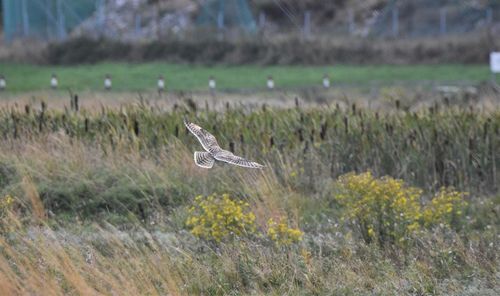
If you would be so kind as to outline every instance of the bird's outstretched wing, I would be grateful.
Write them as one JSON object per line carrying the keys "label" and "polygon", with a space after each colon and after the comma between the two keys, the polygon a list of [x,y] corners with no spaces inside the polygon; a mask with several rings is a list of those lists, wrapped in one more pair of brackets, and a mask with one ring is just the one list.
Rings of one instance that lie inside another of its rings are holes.
{"label": "bird's outstretched wing", "polygon": [[185,118],[184,123],[187,129],[193,134],[194,134],[201,144],[205,150],[211,153],[215,153],[221,150],[222,150],[217,142],[216,138],[211,134],[210,133],[199,126],[193,123],[188,122]]}
{"label": "bird's outstretched wing", "polygon": [[196,151],[195,153],[194,151],[194,158],[195,164],[203,168],[205,168],[209,169],[213,167],[215,160],[211,154],[210,152],[200,152]]}
{"label": "bird's outstretched wing", "polygon": [[221,161],[235,165],[248,168],[263,168],[264,166],[258,163],[250,161],[244,158],[235,155],[229,151],[225,150],[221,150],[221,151],[214,154],[213,157],[217,160]]}

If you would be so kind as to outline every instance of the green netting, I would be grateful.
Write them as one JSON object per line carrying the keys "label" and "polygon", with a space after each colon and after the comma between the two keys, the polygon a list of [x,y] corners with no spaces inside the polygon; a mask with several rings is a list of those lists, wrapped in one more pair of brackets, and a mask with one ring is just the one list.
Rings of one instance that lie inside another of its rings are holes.
{"label": "green netting", "polygon": [[235,27],[244,29],[244,30],[252,32],[256,30],[256,25],[248,4],[246,0],[211,0],[206,2],[203,7],[200,15],[197,20],[198,25],[210,26],[218,28],[228,28]]}
{"label": "green netting", "polygon": [[96,0],[3,0],[3,14],[4,32],[6,40],[9,41],[19,37],[30,38],[53,39],[63,39],[70,30],[87,18],[96,10]]}

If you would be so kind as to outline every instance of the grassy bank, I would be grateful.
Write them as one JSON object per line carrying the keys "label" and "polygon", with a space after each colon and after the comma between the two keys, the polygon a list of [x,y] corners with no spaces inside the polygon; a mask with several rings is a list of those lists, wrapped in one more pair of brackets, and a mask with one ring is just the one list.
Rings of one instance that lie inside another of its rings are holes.
{"label": "grassy bank", "polygon": [[167,88],[173,90],[206,90],[208,86],[208,78],[211,74],[217,78],[217,88],[224,90],[253,89],[265,89],[265,83],[268,75],[273,75],[277,88],[291,88],[315,86],[321,86],[321,81],[324,73],[331,75],[332,85],[339,84],[348,84],[358,86],[368,86],[374,82],[385,84],[397,82],[417,82],[422,81],[478,83],[490,78],[489,70],[486,65],[423,65],[401,66],[390,65],[380,66],[352,66],[344,65],[300,67],[288,66],[272,66],[268,67],[252,66],[218,66],[212,67],[154,63],[138,64],[106,63],[94,65],[70,66],[42,66],[2,63],[0,67],[0,73],[7,77],[9,92],[22,92],[44,90],[49,89],[50,74],[55,73],[59,76],[60,90],[72,89],[76,91],[87,90],[102,90],[104,75],[108,73],[113,76],[113,91],[142,91],[155,89],[157,77],[161,74],[165,76]]}

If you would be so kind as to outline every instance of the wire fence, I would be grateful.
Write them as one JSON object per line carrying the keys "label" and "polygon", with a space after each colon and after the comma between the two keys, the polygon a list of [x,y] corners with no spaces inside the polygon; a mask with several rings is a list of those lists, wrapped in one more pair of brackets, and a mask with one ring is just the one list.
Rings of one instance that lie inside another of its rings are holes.
{"label": "wire fence", "polygon": [[97,1],[87,0],[3,0],[3,22],[4,34],[6,41],[11,41],[18,38],[36,38],[46,40],[58,39],[62,40],[68,37],[68,33],[80,24],[94,12],[96,8]]}
{"label": "wire fence", "polygon": [[393,1],[382,9],[371,11],[369,15],[360,15],[357,11],[347,9],[343,15],[328,22],[315,11],[293,11],[281,6],[282,17],[279,21],[262,11],[251,12],[251,5],[242,0],[212,0],[202,2],[196,12],[187,7],[167,12],[150,5],[145,5],[146,0],[3,0],[4,37],[7,42],[20,38],[34,38],[44,40],[64,40],[70,36],[79,35],[103,36],[121,40],[140,39],[152,39],[171,34],[182,37],[189,36],[190,32],[201,30],[211,32],[218,38],[222,36],[230,38],[232,30],[249,32],[244,36],[270,36],[282,34],[294,34],[305,38],[354,36],[363,37],[401,37],[410,38],[468,33],[496,26],[500,20],[500,4],[493,0],[489,6],[474,6],[465,1],[456,1],[457,5],[443,5],[442,1],[425,0],[417,1]]}
{"label": "wire fence", "polygon": [[372,11],[369,16],[357,17],[354,10],[348,8],[345,15],[335,22],[325,24],[320,23],[321,19],[311,11],[305,11],[300,15],[295,15],[293,19],[289,19],[289,25],[276,26],[262,11],[258,17],[258,27],[261,32],[276,33],[287,33],[294,32],[302,35],[306,38],[318,36],[347,36],[370,37],[402,37],[409,38],[442,36],[475,32],[497,25],[500,20],[500,4],[482,7],[471,7],[466,5],[448,6],[441,6],[438,1],[423,3],[427,1],[418,1],[418,5],[409,0],[407,5],[398,5],[396,1],[391,5],[387,5],[384,9]]}

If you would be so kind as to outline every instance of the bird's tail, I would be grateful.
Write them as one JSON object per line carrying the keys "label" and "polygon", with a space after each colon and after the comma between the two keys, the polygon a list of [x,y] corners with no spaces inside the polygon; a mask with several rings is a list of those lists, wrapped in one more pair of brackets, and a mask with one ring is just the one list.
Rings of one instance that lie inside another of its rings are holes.
{"label": "bird's tail", "polygon": [[213,167],[215,160],[212,155],[208,152],[201,152],[197,151],[195,152],[194,153],[194,160],[196,164],[197,165],[203,168],[207,168],[208,169]]}

